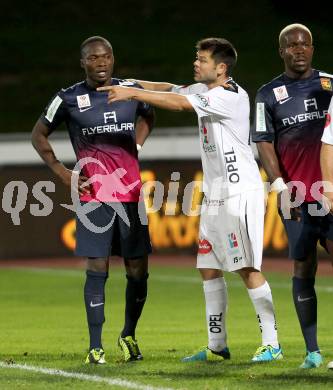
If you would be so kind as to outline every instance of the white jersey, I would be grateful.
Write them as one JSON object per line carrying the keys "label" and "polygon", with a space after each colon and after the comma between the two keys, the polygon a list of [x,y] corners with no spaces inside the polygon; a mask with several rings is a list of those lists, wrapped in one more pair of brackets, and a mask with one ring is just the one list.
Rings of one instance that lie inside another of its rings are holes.
{"label": "white jersey", "polygon": [[247,93],[230,78],[227,82],[230,88],[219,86],[209,90],[206,85],[198,83],[187,87],[174,87],[173,92],[185,95],[198,115],[202,164],[204,175],[203,188],[206,198],[213,200],[226,198],[246,191],[264,188],[256,161],[249,143],[250,126],[249,121],[249,99]]}
{"label": "white jersey", "polygon": [[333,115],[333,98],[332,98],[329,106],[328,111],[326,118],[326,122],[324,131],[322,136],[321,141],[327,144],[333,145],[333,125],[332,121]]}

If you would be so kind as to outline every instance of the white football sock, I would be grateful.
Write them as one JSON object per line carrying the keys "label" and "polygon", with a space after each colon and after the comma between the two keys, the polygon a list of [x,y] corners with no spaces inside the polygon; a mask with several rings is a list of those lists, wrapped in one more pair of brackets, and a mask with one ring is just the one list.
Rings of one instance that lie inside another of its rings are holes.
{"label": "white football sock", "polygon": [[279,348],[276,323],[273,303],[271,291],[270,287],[267,280],[263,285],[257,288],[253,289],[248,289],[248,292],[254,306],[258,319],[260,328],[262,335],[262,345],[270,345],[275,348]]}
{"label": "white football sock", "polygon": [[225,320],[227,308],[227,299],[228,299],[226,282],[224,278],[220,277],[212,280],[203,281],[203,286],[206,304],[206,317],[208,333],[208,348],[214,351],[218,352],[226,347],[226,340],[227,338],[226,333]]}

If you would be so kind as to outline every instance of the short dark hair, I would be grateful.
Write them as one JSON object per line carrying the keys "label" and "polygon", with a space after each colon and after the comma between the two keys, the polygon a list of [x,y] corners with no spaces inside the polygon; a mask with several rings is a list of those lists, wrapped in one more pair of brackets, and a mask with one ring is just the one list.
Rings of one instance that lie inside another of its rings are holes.
{"label": "short dark hair", "polygon": [[86,46],[87,46],[92,43],[96,42],[100,42],[104,44],[107,48],[108,47],[113,51],[111,43],[106,39],[104,37],[98,36],[93,36],[88,38],[82,42],[80,48],[80,54],[82,59],[84,56]]}
{"label": "short dark hair", "polygon": [[197,42],[196,47],[197,50],[206,50],[211,52],[211,55],[215,62],[217,64],[222,62],[227,65],[227,73],[226,71],[227,76],[230,76],[233,68],[236,64],[237,60],[237,53],[234,47],[230,42],[225,39],[221,38],[206,38]]}

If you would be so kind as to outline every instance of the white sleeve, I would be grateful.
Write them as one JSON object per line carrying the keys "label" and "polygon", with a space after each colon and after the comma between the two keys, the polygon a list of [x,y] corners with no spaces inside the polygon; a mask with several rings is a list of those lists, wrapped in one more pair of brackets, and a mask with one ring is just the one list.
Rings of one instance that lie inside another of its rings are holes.
{"label": "white sleeve", "polygon": [[333,145],[333,125],[332,121],[333,113],[333,98],[332,98],[329,106],[328,113],[327,112],[325,127],[321,141],[327,144]]}
{"label": "white sleeve", "polygon": [[229,118],[233,115],[235,110],[237,106],[238,98],[238,93],[236,92],[226,90],[222,87],[217,87],[205,93],[200,93],[188,95],[186,97],[189,101],[200,118],[201,117],[212,115],[216,115],[225,118]]}
{"label": "white sleeve", "polygon": [[176,93],[183,95],[186,95],[199,93],[203,93],[208,91],[208,87],[204,84],[200,83],[196,83],[188,86],[178,86],[176,85],[172,87],[171,92]]}

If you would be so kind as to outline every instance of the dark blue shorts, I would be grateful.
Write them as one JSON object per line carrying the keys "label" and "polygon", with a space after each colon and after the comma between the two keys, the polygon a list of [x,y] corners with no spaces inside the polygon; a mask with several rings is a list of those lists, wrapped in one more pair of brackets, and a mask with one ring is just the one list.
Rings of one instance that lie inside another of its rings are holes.
{"label": "dark blue shorts", "polygon": [[309,253],[315,253],[318,241],[318,239],[320,243],[326,250],[326,239],[333,240],[333,215],[330,213],[324,216],[314,216],[309,214],[309,207],[316,207],[321,210],[321,206],[317,201],[312,203],[304,203],[300,206],[301,212],[300,217],[300,221],[297,221],[289,219],[284,219],[279,209],[279,213],[287,233],[289,249],[289,257],[298,260],[305,260]]}
{"label": "dark blue shorts", "polygon": [[[75,253],[77,256],[94,257],[105,257],[115,255],[128,259],[141,257],[151,253],[152,249],[151,247],[146,213],[144,203],[130,202],[122,203],[95,203],[98,207],[85,215],[83,219],[76,216],[76,248]],[[81,202],[81,206],[87,206],[87,202]],[[76,213],[82,215],[81,211]]]}

